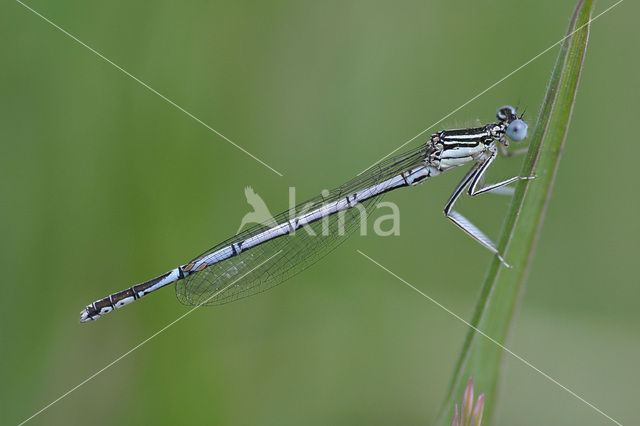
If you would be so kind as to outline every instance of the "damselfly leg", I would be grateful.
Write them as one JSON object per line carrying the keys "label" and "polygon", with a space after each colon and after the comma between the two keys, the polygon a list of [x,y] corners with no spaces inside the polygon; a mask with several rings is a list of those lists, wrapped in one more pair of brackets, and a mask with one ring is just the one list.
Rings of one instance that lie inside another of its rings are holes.
{"label": "damselfly leg", "polygon": [[[469,187],[468,192],[469,196],[473,196],[488,192],[492,192],[496,193],[498,189],[504,188],[505,186],[520,180],[530,180],[535,178],[535,176],[515,176],[506,180],[489,185],[485,185],[483,182],[485,173],[489,166],[494,160],[496,156],[494,153],[485,162],[480,168],[473,179]],[[480,186],[480,188],[476,187]]]}
{"label": "damselfly leg", "polygon": [[453,209],[456,202],[467,187],[469,196],[475,196],[484,193],[491,192],[495,192],[516,181],[533,179],[535,176],[527,177],[516,176],[503,181],[485,186],[481,183],[484,178],[484,174],[496,157],[496,152],[491,152],[491,154],[484,160],[475,164],[455,188],[444,209],[445,216],[474,239],[495,254],[501,262],[507,267],[511,268],[500,253],[495,243],[478,228],[465,217]]}
{"label": "damselfly leg", "polygon": [[498,146],[499,152],[502,157],[509,158],[522,155],[526,153],[527,152],[529,148],[527,147],[520,148],[513,150],[507,150],[505,146],[501,144]]}

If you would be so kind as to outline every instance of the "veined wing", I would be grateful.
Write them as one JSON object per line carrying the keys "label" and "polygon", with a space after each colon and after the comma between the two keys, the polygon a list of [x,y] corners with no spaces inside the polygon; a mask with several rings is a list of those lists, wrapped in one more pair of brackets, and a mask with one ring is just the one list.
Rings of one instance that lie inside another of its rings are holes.
{"label": "veined wing", "polygon": [[[377,195],[341,212],[324,217],[297,230],[293,233],[275,238],[193,273],[176,283],[176,296],[183,303],[191,305],[214,305],[226,303],[267,290],[283,282],[319,260],[347,239],[360,224],[365,221],[382,195]],[[275,216],[273,221],[255,226],[217,245],[196,258],[195,261],[226,247],[242,242],[288,221],[301,214],[313,211],[326,205],[378,184],[422,164],[426,154],[426,146],[423,145],[415,149],[383,161],[372,167],[364,173],[330,192],[327,196],[319,196]],[[279,252],[280,253],[263,267],[251,271],[257,264]],[[243,278],[228,288],[229,283],[245,274]]]}

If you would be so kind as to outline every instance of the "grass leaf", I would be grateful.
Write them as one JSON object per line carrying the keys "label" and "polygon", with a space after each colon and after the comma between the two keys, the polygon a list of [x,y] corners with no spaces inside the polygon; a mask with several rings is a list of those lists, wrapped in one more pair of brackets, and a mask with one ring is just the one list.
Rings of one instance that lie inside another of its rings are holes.
{"label": "grass leaf", "polygon": [[[589,23],[596,0],[580,0],[576,7],[555,65],[522,171],[521,176],[536,175],[537,179],[519,182],[499,242],[499,248],[514,269],[503,268],[497,258],[493,260],[476,305],[471,324],[501,344],[505,343],[519,299],[530,268],[566,137],[579,82],[589,34]],[[493,420],[501,368],[505,354],[499,346],[471,328],[467,335],[446,397],[435,423],[441,425],[450,423],[455,402],[461,400],[467,382],[472,376],[477,391],[485,394],[485,419]]]}

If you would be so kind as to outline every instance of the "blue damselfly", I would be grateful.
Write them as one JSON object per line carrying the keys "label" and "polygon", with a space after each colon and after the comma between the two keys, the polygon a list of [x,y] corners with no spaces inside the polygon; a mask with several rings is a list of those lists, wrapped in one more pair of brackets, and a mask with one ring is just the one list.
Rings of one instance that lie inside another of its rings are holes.
{"label": "blue damselfly", "polygon": [[[191,261],[155,278],[94,302],[81,311],[81,323],[93,320],[172,283],[176,283],[176,294],[180,302],[191,305],[212,305],[226,303],[264,291],[284,281],[317,261],[345,240],[358,225],[361,211],[368,214],[382,195],[397,188],[417,185],[454,167],[472,163],[472,167],[456,187],[444,208],[445,216],[498,257],[502,263],[508,266],[494,243],[481,231],[452,207],[465,190],[472,196],[491,191],[519,180],[532,178],[518,176],[487,186],[483,186],[483,176],[499,153],[507,154],[508,139],[520,141],[526,137],[527,125],[511,106],[503,106],[496,113],[497,122],[474,128],[441,131],[434,134],[423,144],[407,152],[380,162],[352,180],[322,196],[317,197],[280,214],[267,223],[254,226],[217,245]],[[271,257],[275,259],[262,267],[255,267]]]}

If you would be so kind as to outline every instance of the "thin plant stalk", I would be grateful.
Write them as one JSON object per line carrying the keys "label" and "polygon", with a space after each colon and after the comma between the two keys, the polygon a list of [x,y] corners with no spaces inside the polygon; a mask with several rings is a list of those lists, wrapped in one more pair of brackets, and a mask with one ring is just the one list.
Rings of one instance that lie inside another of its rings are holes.
{"label": "thin plant stalk", "polygon": [[[512,324],[517,305],[529,272],[566,138],[576,96],[589,36],[590,22],[595,0],[579,0],[571,19],[566,38],[561,46],[523,166],[520,176],[537,176],[534,180],[518,182],[499,243],[499,249],[513,266],[510,270],[503,267],[497,258],[493,260],[477,301],[471,324],[504,345]],[[447,394],[435,423],[439,425],[450,424],[455,402],[462,398],[466,384],[465,378],[473,376],[476,388],[488,396],[483,409],[487,425],[494,420],[500,375],[505,355],[500,347],[474,330],[470,328],[463,345]]]}

